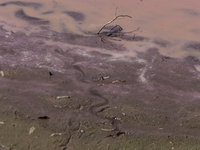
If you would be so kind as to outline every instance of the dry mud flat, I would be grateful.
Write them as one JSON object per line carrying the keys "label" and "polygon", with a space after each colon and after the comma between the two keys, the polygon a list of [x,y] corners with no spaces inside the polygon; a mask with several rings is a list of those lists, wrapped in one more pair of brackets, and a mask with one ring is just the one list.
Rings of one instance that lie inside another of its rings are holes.
{"label": "dry mud flat", "polygon": [[[22,32],[18,32],[7,35],[8,32],[1,27],[0,32],[0,65],[1,75],[0,80],[1,84],[0,89],[0,138],[1,150],[5,150],[9,149],[16,150],[29,149],[33,150],[44,149],[52,150],[59,149],[108,149],[112,150],[117,149],[138,149],[179,149],[184,150],[188,149],[193,150],[200,148],[200,113],[199,88],[200,82],[198,69],[200,62],[196,57],[190,56],[183,59],[179,59],[162,56],[159,52],[157,48],[150,48],[143,52],[138,52],[136,57],[118,58],[111,55],[111,52],[117,53],[121,49],[114,49],[108,43],[104,43],[104,47],[100,53],[96,47],[100,47],[101,41],[98,36],[88,37],[81,36],[47,30],[37,33],[33,33],[28,36]],[[184,48],[200,49],[199,43],[187,43]],[[145,40],[141,36],[138,40]]]}

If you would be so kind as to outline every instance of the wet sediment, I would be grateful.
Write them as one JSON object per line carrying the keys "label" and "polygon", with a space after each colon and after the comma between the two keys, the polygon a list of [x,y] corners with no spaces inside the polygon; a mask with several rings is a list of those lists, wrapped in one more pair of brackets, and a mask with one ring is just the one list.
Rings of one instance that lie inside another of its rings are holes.
{"label": "wet sediment", "polygon": [[[16,1],[5,2],[0,4],[2,8],[13,6],[17,7],[13,14],[18,19],[34,26],[38,28],[34,30],[29,29],[17,31],[7,29],[10,24],[1,20],[0,37],[0,118],[0,149],[14,149],[18,150],[27,149],[46,149],[50,150],[61,149],[156,149],[200,149],[199,131],[200,115],[199,107],[200,63],[198,55],[195,56],[199,49],[199,42],[192,40],[183,42],[182,47],[183,51],[192,51],[191,55],[177,58],[170,55],[162,55],[160,49],[165,48],[170,50],[174,46],[173,42],[159,38],[154,38],[138,35],[126,35],[123,30],[110,32],[113,26],[109,26],[99,35],[93,32],[84,31],[84,34],[76,34],[67,29],[67,32],[62,32],[56,31],[50,28],[52,21],[40,16],[28,14],[26,8],[30,8],[38,11],[43,5],[39,3],[31,3]],[[60,12],[80,24],[87,20],[87,15],[74,11],[67,10]],[[51,10],[45,10],[42,15],[52,15],[57,12]],[[135,47],[127,49],[126,45],[123,41],[132,43]],[[26,34],[26,30],[30,30],[30,34]],[[140,47],[146,50],[140,51]],[[54,1],[55,7],[58,6]]]}
{"label": "wet sediment", "polygon": [[[1,36],[1,86],[1,118],[1,143],[9,148],[18,149],[36,149],[40,148],[57,149],[75,149],[85,146],[85,148],[93,148],[97,147],[105,149],[119,147],[128,149],[135,146],[142,147],[147,149],[154,146],[167,148],[172,147],[198,147],[199,139],[199,121],[198,117],[199,95],[199,72],[196,68],[200,64],[197,58],[193,56],[182,59],[171,58],[161,55],[156,48],[152,48],[143,53],[143,52],[138,53],[137,57],[130,57],[125,60],[120,58],[116,59],[110,54],[108,49],[108,54],[99,52],[87,51],[82,55],[79,48],[71,46],[71,48],[57,45],[48,45],[49,41],[54,41],[51,39],[38,38],[30,35],[29,37],[19,32],[7,37],[4,30],[0,31],[5,34]],[[112,145],[113,140],[122,144]],[[31,126],[36,129],[30,133]],[[21,143],[21,139],[30,141]],[[82,51],[88,48],[83,46]],[[38,144],[38,140],[43,142]],[[83,143],[89,143],[87,146]]]}

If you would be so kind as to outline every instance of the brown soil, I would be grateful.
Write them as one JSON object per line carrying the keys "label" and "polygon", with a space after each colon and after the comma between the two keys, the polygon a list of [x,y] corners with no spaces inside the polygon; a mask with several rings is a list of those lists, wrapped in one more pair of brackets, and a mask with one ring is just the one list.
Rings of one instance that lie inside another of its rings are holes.
{"label": "brown soil", "polygon": [[[17,32],[8,36],[3,28],[1,28],[0,45],[0,69],[1,73],[0,82],[0,140],[1,150],[41,150],[88,149],[113,150],[117,149],[134,150],[170,150],[168,149],[191,150],[200,149],[200,103],[199,99],[200,85],[199,73],[194,66],[200,64],[199,60],[193,56],[188,57],[183,59],[179,59],[162,56],[157,48],[150,48],[145,52],[138,52],[137,57],[116,58],[110,54],[120,52],[124,48],[116,49],[107,43],[102,43],[100,38],[96,35],[88,37],[81,36],[47,30],[39,33],[32,33],[29,37],[21,32]],[[105,52],[99,52],[91,47],[103,47]],[[66,43],[72,44],[69,48]]]}

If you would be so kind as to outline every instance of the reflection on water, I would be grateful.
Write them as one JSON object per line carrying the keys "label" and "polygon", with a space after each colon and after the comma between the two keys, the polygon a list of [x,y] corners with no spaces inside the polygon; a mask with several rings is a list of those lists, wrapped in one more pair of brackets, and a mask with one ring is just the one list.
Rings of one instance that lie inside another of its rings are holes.
{"label": "reflection on water", "polygon": [[[87,36],[97,33],[100,28],[106,23],[111,20],[117,15],[129,15],[133,18],[122,18],[113,22],[112,25],[118,24],[122,27],[124,32],[128,32],[136,29],[139,27],[140,29],[132,34],[132,37],[135,33],[138,37],[132,41],[127,41],[127,39],[120,41],[114,41],[123,44],[128,50],[122,54],[125,55],[134,55],[135,52],[139,51],[143,51],[156,46],[160,51],[160,53],[171,57],[185,57],[191,55],[193,55],[200,58],[200,25],[200,4],[198,0],[182,0],[181,2],[177,0],[173,1],[159,0],[147,1],[149,0],[126,0],[122,1],[118,0],[101,1],[97,0],[72,0],[74,1],[66,0],[51,0],[41,1],[37,0],[17,1],[0,0],[0,25],[3,25],[4,29],[15,32],[20,30],[24,32],[28,35],[32,32],[43,30],[47,28],[60,32],[70,32],[76,34]],[[136,41],[139,37],[144,38],[144,40]],[[192,43],[196,43],[196,47],[192,46]]]}

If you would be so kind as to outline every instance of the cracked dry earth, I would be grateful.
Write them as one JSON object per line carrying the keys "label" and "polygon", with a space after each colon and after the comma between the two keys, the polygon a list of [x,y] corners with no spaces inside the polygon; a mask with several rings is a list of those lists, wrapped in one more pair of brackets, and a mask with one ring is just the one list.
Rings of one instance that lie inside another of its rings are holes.
{"label": "cracked dry earth", "polygon": [[[114,41],[106,42],[102,42],[100,37],[96,35],[85,36],[76,34],[58,32],[43,27],[41,31],[35,31],[27,35],[22,31],[19,31],[8,34],[8,30],[5,29],[3,24],[0,29],[0,136],[0,150],[76,150],[80,149],[87,150],[92,150],[96,149],[103,150],[167,150],[171,149],[188,150],[200,149],[200,75],[200,60],[193,55],[182,58],[173,58],[159,53],[159,47],[167,47],[170,42],[160,39],[154,40],[155,47],[150,47],[142,52],[137,52],[135,56],[119,55],[126,51],[125,47],[118,45]],[[35,25],[48,24],[48,21],[26,15],[24,11],[21,9],[15,12],[15,16],[20,19]],[[196,42],[188,42],[184,44],[184,50],[200,51],[200,44]],[[13,2],[0,4],[1,6],[14,5],[24,5],[30,7],[36,8],[41,6],[35,3]],[[81,20],[84,18],[82,14],[71,12],[65,12],[76,20]],[[151,42],[145,37],[136,36],[132,42]],[[48,14],[52,12],[45,12]]]}

